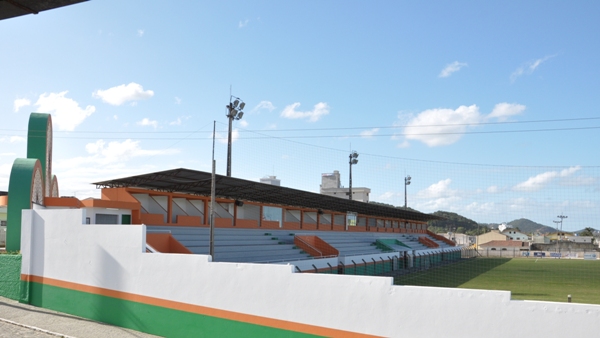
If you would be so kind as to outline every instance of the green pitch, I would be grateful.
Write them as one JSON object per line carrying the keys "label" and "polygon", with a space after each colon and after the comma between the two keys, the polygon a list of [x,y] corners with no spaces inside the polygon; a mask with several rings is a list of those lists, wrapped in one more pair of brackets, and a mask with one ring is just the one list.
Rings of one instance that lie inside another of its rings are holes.
{"label": "green pitch", "polygon": [[572,295],[572,302],[581,303],[600,304],[600,261],[594,261],[558,259],[540,259],[532,258],[524,259],[478,258],[422,272],[414,273],[398,277],[394,280],[396,285],[409,285],[464,288],[473,289],[502,290],[512,291],[512,299],[552,301],[566,302],[568,294]]}

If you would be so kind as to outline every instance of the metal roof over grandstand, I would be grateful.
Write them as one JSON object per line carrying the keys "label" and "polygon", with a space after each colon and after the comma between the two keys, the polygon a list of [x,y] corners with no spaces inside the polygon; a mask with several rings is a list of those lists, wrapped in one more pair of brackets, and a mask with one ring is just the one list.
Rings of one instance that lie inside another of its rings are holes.
{"label": "metal roof over grandstand", "polygon": [[53,9],[78,3],[84,2],[89,0],[0,0],[0,20],[16,17],[29,14],[37,14],[42,11]]}
{"label": "metal roof over grandstand", "polygon": [[[329,196],[311,192],[220,175],[216,175],[216,196],[230,199],[303,208],[317,209],[345,213],[349,211],[364,215],[420,221],[424,221],[440,219],[439,217],[419,212],[370,203]],[[97,188],[115,188],[120,187],[139,188],[167,192],[175,192],[205,196],[211,196],[211,173],[181,168],[94,183]]]}

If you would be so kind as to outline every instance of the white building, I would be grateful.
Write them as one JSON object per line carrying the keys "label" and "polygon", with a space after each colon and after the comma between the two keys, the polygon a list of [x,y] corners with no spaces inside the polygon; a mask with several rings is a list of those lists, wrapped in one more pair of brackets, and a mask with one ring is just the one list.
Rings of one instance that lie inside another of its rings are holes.
{"label": "white building", "polygon": [[[349,188],[344,188],[341,184],[339,171],[336,170],[332,173],[322,173],[322,182],[320,188],[320,193],[325,195],[348,199],[349,197]],[[352,200],[367,202],[369,201],[369,193],[371,192],[370,188],[360,187],[352,187]]]}
{"label": "white building", "polygon": [[500,233],[507,236],[507,240],[522,241],[529,241],[529,236],[520,232],[513,228],[508,228]]}
{"label": "white building", "polygon": [[262,183],[274,185],[279,186],[281,181],[278,179],[273,175],[274,176],[269,176],[261,178],[260,181]]}
{"label": "white building", "polygon": [[569,241],[577,243],[593,243],[594,236],[566,236],[566,239]]}
{"label": "white building", "polygon": [[446,233],[438,233],[438,235],[440,235],[455,242],[457,246],[467,247],[472,245],[475,244],[476,240],[476,236],[472,236],[460,233],[448,232]]}

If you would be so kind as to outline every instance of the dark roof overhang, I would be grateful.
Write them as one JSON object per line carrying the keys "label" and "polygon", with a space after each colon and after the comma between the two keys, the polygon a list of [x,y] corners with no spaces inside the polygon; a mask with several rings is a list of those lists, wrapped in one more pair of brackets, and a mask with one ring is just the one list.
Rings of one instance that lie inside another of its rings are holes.
{"label": "dark roof overhang", "polygon": [[0,0],[0,20],[16,17],[29,14],[37,14],[40,12],[82,2],[89,0]]}
{"label": "dark roof overhang", "polygon": [[[340,213],[355,212],[362,215],[424,222],[441,218],[437,216],[404,209],[329,196],[311,192],[219,175],[215,175],[215,187],[216,197],[267,204],[279,205],[289,207],[303,208],[336,212]],[[119,187],[138,188],[166,192],[174,192],[204,196],[211,196],[211,173],[181,168],[94,183],[97,188],[115,188]]]}

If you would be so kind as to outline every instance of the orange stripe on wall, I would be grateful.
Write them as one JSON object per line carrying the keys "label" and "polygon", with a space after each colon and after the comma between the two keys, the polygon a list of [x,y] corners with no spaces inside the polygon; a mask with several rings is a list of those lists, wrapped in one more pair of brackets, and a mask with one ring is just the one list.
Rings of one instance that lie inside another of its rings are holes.
{"label": "orange stripe on wall", "polygon": [[184,303],[152,297],[135,294],[103,288],[32,275],[21,274],[21,281],[33,282],[83,292],[151,305],[208,316],[275,328],[329,337],[381,337],[371,335],[305,324],[253,315]]}

